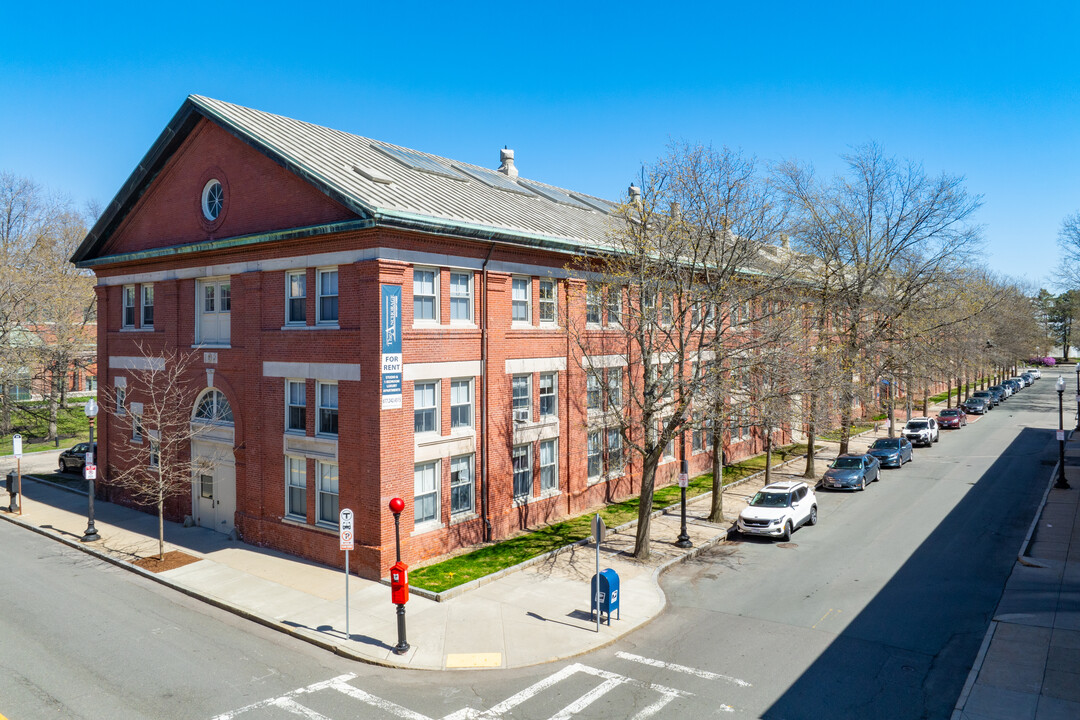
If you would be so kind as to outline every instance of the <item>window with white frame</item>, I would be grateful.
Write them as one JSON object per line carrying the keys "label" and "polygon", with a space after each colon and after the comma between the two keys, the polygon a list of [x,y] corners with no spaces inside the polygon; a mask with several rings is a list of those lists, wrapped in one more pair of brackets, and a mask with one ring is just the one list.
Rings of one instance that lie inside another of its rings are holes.
{"label": "window with white frame", "polygon": [[474,455],[469,455],[451,458],[450,469],[451,515],[472,512],[474,508]]}
{"label": "window with white frame", "polygon": [[623,449],[622,434],[620,428],[608,428],[606,431],[606,448],[607,460],[606,464],[608,472],[617,472],[622,470],[623,466]]}
{"label": "window with white frame", "polygon": [[607,369],[606,389],[607,395],[607,404],[606,406],[608,410],[618,410],[622,408],[622,398],[623,372],[622,368],[617,367]]}
{"label": "window with white frame", "polygon": [[115,393],[116,413],[119,417],[127,414],[126,396],[126,386],[115,386]]}
{"label": "window with white frame", "polygon": [[317,393],[317,434],[321,435],[338,436],[338,384],[334,382],[324,382],[320,381],[316,383]]}
{"label": "window with white frame", "polygon": [[439,517],[439,465],[438,461],[416,464],[414,471],[414,525],[437,521]]}
{"label": "window with white frame", "polygon": [[133,412],[132,415],[132,435],[131,440],[135,443],[142,443],[144,433],[141,414]]}
{"label": "window with white frame", "polygon": [[606,299],[607,324],[613,326],[621,324],[622,298],[622,290],[618,287],[608,287],[606,293],[605,301]]}
{"label": "window with white frame", "polygon": [[286,432],[306,434],[306,380],[286,380]]}
{"label": "window with white frame", "polygon": [[339,488],[338,465],[334,463],[325,463],[317,460],[316,464],[317,492],[317,519],[319,524],[329,525],[337,527],[339,520]]}
{"label": "window with white frame", "polygon": [[523,277],[514,277],[512,281],[512,322],[531,323],[531,278]]}
{"label": "window with white frame", "polygon": [[435,269],[414,268],[413,291],[414,321],[438,321],[438,273]]}
{"label": "window with white frame", "polygon": [[158,468],[160,465],[160,430],[149,430],[147,433],[150,445],[149,452],[148,463],[151,468]]}
{"label": "window with white frame", "polygon": [[513,447],[512,452],[513,480],[513,495],[515,500],[522,500],[532,495],[532,453],[530,444],[524,444]]}
{"label": "window with white frame", "polygon": [[141,327],[146,328],[152,328],[154,325],[154,289],[153,284],[143,284],[141,287]]}
{"label": "window with white frame", "polygon": [[286,273],[286,325],[306,325],[306,270],[299,270]]}
{"label": "window with white frame", "polygon": [[439,394],[437,381],[423,381],[414,383],[414,434],[431,433],[439,431],[438,414],[438,402]]}
{"label": "window with white frame", "polygon": [[338,307],[338,269],[321,269],[317,271],[317,303],[316,324],[337,325],[339,316]]}
{"label": "window with white frame", "polygon": [[597,479],[601,477],[603,473],[603,459],[602,432],[598,430],[588,433],[587,439],[587,477],[590,479]]}
{"label": "window with white frame", "polygon": [[195,418],[201,421],[221,425],[233,425],[234,419],[230,404],[225,396],[220,390],[212,388],[202,394],[196,405]]}
{"label": "window with white frame", "polygon": [[[665,460],[671,460],[675,458],[674,449],[674,437],[671,437],[665,446],[661,457]],[[664,427],[666,424],[666,419],[659,422],[658,434],[662,434]]]}
{"label": "window with white frame", "polygon": [[531,375],[516,375],[512,377],[512,403],[513,419],[517,422],[529,422],[531,418]]}
{"label": "window with white frame", "polygon": [[701,413],[693,413],[691,419],[693,424],[691,448],[693,453],[698,453],[704,451],[705,428]]}
{"label": "window with white frame", "polygon": [[451,408],[451,430],[473,428],[473,404],[472,379],[451,380],[450,404]]}
{"label": "window with white frame", "polygon": [[587,410],[592,411],[600,411],[602,408],[602,395],[600,374],[603,370],[597,369],[589,370],[586,379],[586,392]]}
{"label": "window with white frame", "polygon": [[125,285],[122,290],[123,294],[122,309],[122,328],[134,327],[135,323],[135,310],[136,290],[135,285]]}
{"label": "window with white frame", "polygon": [[552,492],[558,489],[557,443],[555,439],[540,441],[539,449],[540,492]]}
{"label": "window with white frame", "polygon": [[286,491],[286,516],[306,521],[307,517],[306,492],[307,488],[306,469],[306,459],[285,455]]}
{"label": "window with white frame", "polygon": [[552,417],[557,415],[557,375],[554,373],[541,373],[539,377],[539,414],[541,418],[548,417]]}
{"label": "window with white frame", "polygon": [[601,323],[602,293],[602,288],[598,285],[594,283],[590,283],[587,287],[586,294],[586,323],[599,325]]}
{"label": "window with white frame", "polygon": [[231,296],[231,281],[227,278],[199,280],[198,285],[198,342],[205,344],[228,344],[230,340]]}
{"label": "window with white frame", "polygon": [[451,321],[469,322],[473,321],[473,273],[451,272],[450,277],[450,313]]}
{"label": "window with white frame", "polygon": [[541,279],[539,282],[539,295],[538,302],[539,306],[540,322],[543,324],[557,324],[556,301],[556,282],[552,279]]}

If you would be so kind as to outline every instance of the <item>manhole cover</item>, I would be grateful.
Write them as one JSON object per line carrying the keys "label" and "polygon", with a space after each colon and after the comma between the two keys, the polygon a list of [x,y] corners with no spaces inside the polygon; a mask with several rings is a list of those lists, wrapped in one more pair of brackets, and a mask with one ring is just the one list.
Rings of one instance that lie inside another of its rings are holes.
{"label": "manhole cover", "polygon": [[779,548],[789,549],[798,547],[796,543],[788,542],[783,542],[785,543],[780,543],[775,546]]}

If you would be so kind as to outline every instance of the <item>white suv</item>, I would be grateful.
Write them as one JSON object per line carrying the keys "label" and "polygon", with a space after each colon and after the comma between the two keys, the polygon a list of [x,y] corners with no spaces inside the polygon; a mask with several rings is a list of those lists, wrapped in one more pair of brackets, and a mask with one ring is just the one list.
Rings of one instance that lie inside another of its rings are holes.
{"label": "white suv", "polygon": [[924,445],[929,446],[939,441],[939,430],[937,422],[934,418],[922,417],[916,417],[909,420],[903,430],[903,436],[907,438],[913,446],[918,445]]}
{"label": "white suv", "polygon": [[786,481],[771,484],[763,488],[750,500],[749,504],[740,514],[736,525],[738,532],[749,535],[762,535],[780,538],[785,541],[789,540],[792,532],[803,524],[812,525],[817,524],[817,509],[815,492],[806,482]]}

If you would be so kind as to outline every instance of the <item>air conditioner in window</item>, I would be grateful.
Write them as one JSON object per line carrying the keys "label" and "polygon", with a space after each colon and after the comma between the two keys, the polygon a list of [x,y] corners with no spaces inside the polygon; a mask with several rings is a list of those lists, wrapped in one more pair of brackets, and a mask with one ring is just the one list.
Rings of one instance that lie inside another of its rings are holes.
{"label": "air conditioner in window", "polygon": [[527,423],[529,420],[529,409],[515,409],[513,412],[513,419],[515,423]]}

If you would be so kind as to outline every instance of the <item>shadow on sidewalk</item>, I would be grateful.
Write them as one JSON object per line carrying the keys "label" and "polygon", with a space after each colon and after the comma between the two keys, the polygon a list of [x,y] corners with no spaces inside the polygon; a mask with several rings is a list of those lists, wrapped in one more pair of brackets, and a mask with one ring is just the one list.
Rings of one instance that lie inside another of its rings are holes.
{"label": "shadow on sidewalk", "polygon": [[322,625],[315,627],[308,626],[294,621],[286,620],[281,620],[281,624],[301,630],[307,630],[325,635],[336,641],[343,641],[348,640],[380,648],[389,651],[393,650],[393,646],[389,645],[382,641],[365,635],[353,634],[346,636],[345,632],[330,625]]}
{"label": "shadow on sidewalk", "polygon": [[[1025,428],[985,473],[971,484],[972,488],[871,601],[816,660],[762,716],[768,719],[820,718],[949,718],[1014,564],[1018,550],[1046,486],[1049,467],[1042,462],[1057,456],[1053,430]],[[976,546],[986,552],[972,552]]]}

